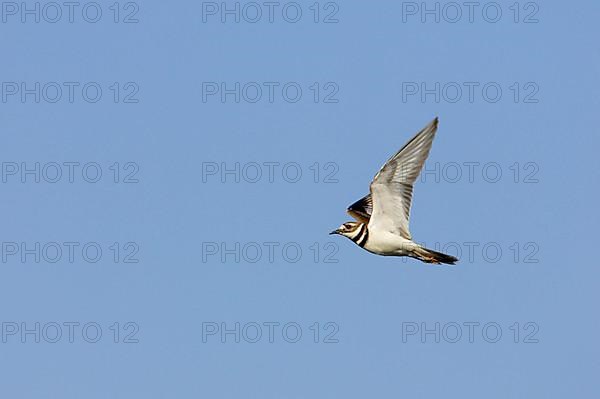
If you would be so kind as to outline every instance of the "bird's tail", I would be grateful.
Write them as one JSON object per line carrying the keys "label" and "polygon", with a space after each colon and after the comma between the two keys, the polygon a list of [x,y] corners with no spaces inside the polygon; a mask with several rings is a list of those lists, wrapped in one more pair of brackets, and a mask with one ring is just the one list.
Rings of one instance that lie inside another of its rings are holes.
{"label": "bird's tail", "polygon": [[418,247],[413,250],[413,254],[411,256],[422,261],[426,263],[439,264],[449,264],[454,265],[459,259],[453,256],[449,255],[439,252],[423,247]]}

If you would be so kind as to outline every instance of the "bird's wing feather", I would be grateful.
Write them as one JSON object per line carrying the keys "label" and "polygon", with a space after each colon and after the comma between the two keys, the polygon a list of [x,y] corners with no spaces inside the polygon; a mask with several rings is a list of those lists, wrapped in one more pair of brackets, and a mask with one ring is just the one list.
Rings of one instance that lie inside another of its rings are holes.
{"label": "bird's wing feather", "polygon": [[368,224],[372,213],[372,198],[370,193],[348,207],[347,212],[350,215],[358,221],[363,223]]}
{"label": "bird's wing feather", "polygon": [[413,137],[410,141],[388,160],[374,178],[370,186],[373,208],[369,223],[369,229],[387,231],[410,240],[409,221],[413,185],[419,174],[430,151],[432,143],[438,124],[438,119],[436,118]]}

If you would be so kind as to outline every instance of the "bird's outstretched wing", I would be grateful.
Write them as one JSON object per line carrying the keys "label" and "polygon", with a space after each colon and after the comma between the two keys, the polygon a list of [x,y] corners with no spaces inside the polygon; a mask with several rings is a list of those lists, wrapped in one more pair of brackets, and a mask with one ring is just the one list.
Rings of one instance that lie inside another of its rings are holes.
{"label": "bird's outstretched wing", "polygon": [[387,231],[411,240],[409,228],[409,219],[412,195],[413,185],[419,174],[430,151],[432,143],[438,124],[439,119],[435,118],[392,157],[386,163],[375,176],[370,186],[370,191],[372,199],[372,211],[369,221],[368,229]]}
{"label": "bird's outstretched wing", "polygon": [[368,194],[348,207],[347,213],[360,222],[368,224],[371,216],[373,207],[371,194]]}

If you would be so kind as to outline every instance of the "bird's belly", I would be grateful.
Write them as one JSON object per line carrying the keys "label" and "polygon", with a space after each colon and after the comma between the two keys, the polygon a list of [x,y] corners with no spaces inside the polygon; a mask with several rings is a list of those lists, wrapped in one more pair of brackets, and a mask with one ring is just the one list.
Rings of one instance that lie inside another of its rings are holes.
{"label": "bird's belly", "polygon": [[370,233],[368,241],[364,248],[371,252],[382,255],[407,255],[415,245],[415,243],[411,241],[394,234],[386,232],[378,232],[375,234]]}

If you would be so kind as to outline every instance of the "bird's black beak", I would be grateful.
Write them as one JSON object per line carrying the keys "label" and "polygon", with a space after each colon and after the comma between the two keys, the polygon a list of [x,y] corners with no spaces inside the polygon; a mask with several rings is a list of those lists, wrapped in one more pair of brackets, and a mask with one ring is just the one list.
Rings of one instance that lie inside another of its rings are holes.
{"label": "bird's black beak", "polygon": [[339,234],[339,230],[337,229],[329,233],[329,235]]}

